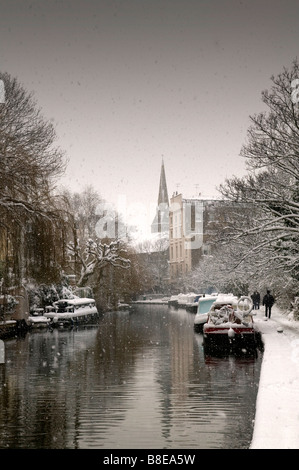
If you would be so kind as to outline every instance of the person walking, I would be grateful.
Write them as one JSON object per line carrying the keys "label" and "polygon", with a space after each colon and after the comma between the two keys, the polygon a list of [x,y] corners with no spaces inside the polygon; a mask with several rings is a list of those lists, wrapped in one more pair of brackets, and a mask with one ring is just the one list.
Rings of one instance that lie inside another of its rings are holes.
{"label": "person walking", "polygon": [[271,310],[273,305],[275,301],[274,297],[271,294],[270,290],[267,290],[267,294],[263,297],[263,306],[265,306],[265,316],[269,318],[270,320],[271,314]]}
{"label": "person walking", "polygon": [[260,293],[258,291],[254,291],[254,292],[251,296],[253,303],[253,309],[254,309],[258,310],[260,306]]}

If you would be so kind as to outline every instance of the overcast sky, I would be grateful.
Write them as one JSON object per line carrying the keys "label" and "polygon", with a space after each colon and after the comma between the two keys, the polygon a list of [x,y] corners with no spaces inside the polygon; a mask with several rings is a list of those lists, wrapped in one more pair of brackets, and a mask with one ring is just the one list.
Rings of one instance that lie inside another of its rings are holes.
{"label": "overcast sky", "polygon": [[199,194],[213,196],[217,194],[215,188],[231,175],[243,175],[245,171],[244,161],[239,155],[249,124],[249,116],[262,110],[261,92],[271,86],[270,77],[290,66],[299,53],[299,0],[118,0],[60,0],[54,1],[0,0],[0,70],[18,78],[26,89],[33,92],[45,118],[54,122],[58,137],[57,144],[65,150],[69,159],[67,172],[61,183],[74,191],[80,191],[89,183],[108,201],[125,208],[128,215],[134,206],[138,214],[143,208],[143,222],[149,225],[157,201],[161,162],[164,157],[169,196],[178,189],[186,198]]}

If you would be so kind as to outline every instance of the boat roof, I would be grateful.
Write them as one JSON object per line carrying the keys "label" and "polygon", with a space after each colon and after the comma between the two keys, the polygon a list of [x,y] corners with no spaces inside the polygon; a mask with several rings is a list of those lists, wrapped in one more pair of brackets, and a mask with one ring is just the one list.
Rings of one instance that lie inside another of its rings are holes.
{"label": "boat roof", "polygon": [[238,301],[238,297],[237,297],[232,294],[220,294],[216,297],[215,302],[215,304],[228,304],[235,303]]}

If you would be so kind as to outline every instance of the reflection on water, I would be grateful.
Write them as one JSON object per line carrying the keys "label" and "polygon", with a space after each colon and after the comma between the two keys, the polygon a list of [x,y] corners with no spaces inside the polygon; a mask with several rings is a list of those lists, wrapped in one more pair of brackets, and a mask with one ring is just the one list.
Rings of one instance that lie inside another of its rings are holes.
{"label": "reflection on water", "polygon": [[255,358],[236,358],[232,356],[221,358],[205,357],[202,345],[202,336],[193,331],[194,315],[182,310],[172,310],[165,306],[139,306],[132,312],[112,312],[103,316],[99,325],[77,330],[32,331],[22,338],[5,341],[6,363],[0,365],[0,448],[30,448],[59,449],[63,448],[144,449],[186,449],[247,448],[250,444],[261,361],[261,357]]}

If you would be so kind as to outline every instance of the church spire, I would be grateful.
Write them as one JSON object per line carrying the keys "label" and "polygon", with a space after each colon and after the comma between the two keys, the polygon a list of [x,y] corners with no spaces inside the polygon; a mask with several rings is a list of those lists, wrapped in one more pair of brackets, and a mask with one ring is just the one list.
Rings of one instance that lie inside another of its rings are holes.
{"label": "church spire", "polygon": [[167,188],[165,170],[163,157],[162,159],[162,163],[160,177],[159,191],[158,200],[158,207],[160,204],[161,203],[169,205],[169,201]]}
{"label": "church spire", "polygon": [[159,188],[158,199],[158,203],[155,217],[152,223],[151,228],[152,233],[159,233],[164,232],[169,230],[169,218],[168,220],[169,212],[169,201],[166,180],[164,161],[162,157],[162,163],[161,168]]}

